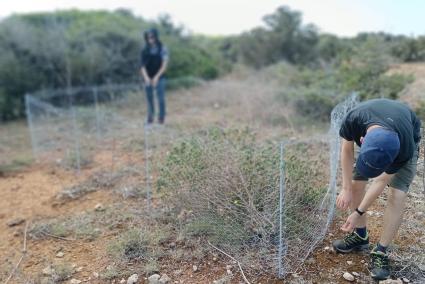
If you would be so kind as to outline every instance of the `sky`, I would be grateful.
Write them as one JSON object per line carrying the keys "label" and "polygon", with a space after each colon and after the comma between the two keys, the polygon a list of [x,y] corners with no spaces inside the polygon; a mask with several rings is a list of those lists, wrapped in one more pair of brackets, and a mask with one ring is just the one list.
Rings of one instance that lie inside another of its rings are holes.
{"label": "sky", "polygon": [[118,1],[104,0],[0,0],[0,17],[5,17],[14,13],[25,13],[39,11],[52,11],[60,9],[76,8],[81,10],[98,9],[113,10],[119,8],[126,8],[132,10],[134,14],[141,16],[147,19],[153,19],[164,13],[171,15],[175,23],[182,24],[191,32],[212,35],[227,35],[240,33],[262,24],[262,17],[273,12],[279,6],[286,5],[303,13],[304,23],[313,23],[323,32],[331,33],[343,36],[353,36],[360,32],[383,31],[395,34],[403,34],[412,36],[425,35],[425,0],[288,0],[284,1],[272,0],[122,0]]}

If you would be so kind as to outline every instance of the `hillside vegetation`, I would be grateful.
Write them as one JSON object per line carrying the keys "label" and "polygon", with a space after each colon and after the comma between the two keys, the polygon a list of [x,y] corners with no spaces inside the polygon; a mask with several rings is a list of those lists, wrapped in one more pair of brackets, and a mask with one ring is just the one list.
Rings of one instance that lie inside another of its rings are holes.
{"label": "hillside vegetation", "polygon": [[10,120],[24,116],[24,94],[42,89],[68,88],[75,86],[138,82],[139,55],[143,45],[142,32],[151,27],[158,27],[165,44],[170,48],[171,56],[168,77],[174,79],[179,78],[173,86],[189,86],[197,81],[183,78],[194,78],[213,79],[225,74],[239,63],[255,68],[263,68],[281,61],[285,61],[299,68],[304,72],[296,92],[310,101],[324,103],[335,100],[336,93],[358,91],[364,98],[381,96],[395,98],[409,79],[399,75],[383,76],[390,65],[399,62],[425,61],[425,36],[415,38],[379,33],[363,33],[353,38],[340,38],[333,35],[320,33],[316,26],[302,23],[302,14],[285,6],[264,17],[265,25],[236,36],[222,37],[209,37],[191,34],[182,27],[176,26],[168,16],[162,16],[154,21],[148,21],[125,10],[118,10],[113,12],[99,11],[86,12],[75,10],[19,15],[14,15],[0,21],[0,120]]}

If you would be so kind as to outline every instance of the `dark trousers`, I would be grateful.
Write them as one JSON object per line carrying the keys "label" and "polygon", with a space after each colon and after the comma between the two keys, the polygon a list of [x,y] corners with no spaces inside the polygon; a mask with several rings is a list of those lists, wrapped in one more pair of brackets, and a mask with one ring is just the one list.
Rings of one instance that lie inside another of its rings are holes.
{"label": "dark trousers", "polygon": [[158,104],[159,110],[159,115],[158,117],[160,121],[164,121],[166,113],[165,92],[165,78],[161,78],[158,82],[157,86],[155,87],[154,87],[150,85],[145,87],[147,101],[148,111],[148,121],[151,122],[153,121],[155,113],[154,92],[155,91],[157,95]]}

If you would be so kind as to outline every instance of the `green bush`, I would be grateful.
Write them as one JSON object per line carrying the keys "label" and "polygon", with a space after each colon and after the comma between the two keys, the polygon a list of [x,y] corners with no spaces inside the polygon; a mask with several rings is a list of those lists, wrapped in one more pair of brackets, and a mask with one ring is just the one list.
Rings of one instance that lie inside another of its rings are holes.
{"label": "green bush", "polygon": [[298,113],[301,115],[309,117],[310,119],[324,122],[329,121],[331,111],[335,105],[335,103],[333,99],[330,95],[316,92],[313,90],[308,90],[303,94],[299,94],[295,100],[295,107]]}
{"label": "green bush", "polygon": [[201,85],[203,81],[199,78],[195,77],[187,76],[186,77],[182,77],[168,80],[167,83],[167,89],[169,90],[186,89],[194,87]]}
{"label": "green bush", "polygon": [[[188,235],[203,238],[219,246],[243,263],[249,263],[255,258],[258,265],[268,269],[270,262],[270,254],[275,252],[279,234],[279,193],[280,171],[280,149],[278,144],[258,141],[253,133],[247,130],[225,130],[214,128],[183,141],[176,143],[162,162],[157,186],[168,198],[168,202],[174,215],[181,215],[181,212],[190,212],[183,224]],[[286,180],[284,221],[288,226],[285,232],[289,241],[302,238],[310,231],[312,226],[327,215],[319,209],[327,189],[328,176],[328,153],[323,144],[313,144],[289,145],[285,147]],[[257,265],[248,269],[258,269]]]}
{"label": "green bush", "polygon": [[0,21],[0,120],[9,120],[24,116],[24,95],[43,89],[57,89],[78,86],[133,83],[139,80],[140,51],[145,44],[141,32],[151,27],[158,27],[163,42],[170,51],[170,62],[167,74],[170,79],[181,78],[187,85],[191,84],[185,77],[213,79],[229,70],[229,66],[224,63],[225,59],[219,51],[220,39],[211,47],[203,41],[199,43],[190,36],[183,35],[181,29],[174,26],[168,17],[161,17],[156,21],[147,21],[142,18],[134,16],[131,12],[121,10],[113,12],[101,11],[85,12],[73,10],[50,13],[39,13],[11,16]]}
{"label": "green bush", "polygon": [[116,240],[111,242],[108,247],[108,253],[112,256],[120,260],[132,260],[143,259],[148,256],[148,249],[149,243],[144,233],[137,229],[133,229],[128,231],[123,234]]}

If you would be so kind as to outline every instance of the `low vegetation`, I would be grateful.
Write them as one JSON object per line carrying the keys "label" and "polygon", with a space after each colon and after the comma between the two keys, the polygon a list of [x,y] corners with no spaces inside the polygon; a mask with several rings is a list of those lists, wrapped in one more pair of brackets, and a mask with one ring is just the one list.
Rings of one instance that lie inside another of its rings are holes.
{"label": "low vegetation", "polygon": [[[157,185],[159,190],[169,197],[170,210],[182,218],[186,234],[191,237],[201,237],[219,246],[239,259],[243,263],[258,263],[257,267],[250,267],[259,270],[266,270],[275,265],[270,255],[276,253],[279,230],[279,191],[281,162],[279,145],[268,142],[260,143],[250,131],[224,130],[215,128],[201,133],[174,146],[167,156],[162,165]],[[306,213],[316,210],[322,214],[327,210],[326,206],[320,209],[320,202],[323,202],[327,188],[328,178],[326,163],[327,159],[321,155],[326,155],[326,144],[317,146],[306,144],[287,145],[285,173],[286,177],[285,204],[284,220],[288,230],[284,230],[290,240],[310,233],[311,227],[323,221],[312,213],[312,218],[307,218]],[[313,175],[318,178],[312,183],[308,177]],[[296,251],[292,257],[297,258]]]}

